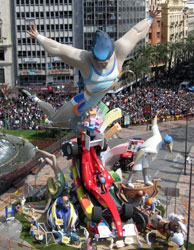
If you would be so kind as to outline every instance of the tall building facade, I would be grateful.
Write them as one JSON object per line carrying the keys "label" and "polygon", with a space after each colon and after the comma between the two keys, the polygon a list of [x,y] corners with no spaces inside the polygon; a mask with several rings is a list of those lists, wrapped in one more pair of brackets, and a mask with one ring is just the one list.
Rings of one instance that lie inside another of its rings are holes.
{"label": "tall building facade", "polygon": [[162,4],[162,42],[172,42],[179,41],[183,38],[187,36],[186,16],[184,10],[186,0],[165,0]]}
{"label": "tall building facade", "polygon": [[11,0],[0,0],[0,7],[1,5],[0,12],[0,88],[14,85],[15,81],[14,76],[13,59],[13,55],[12,51],[13,51],[12,33],[10,32],[12,29],[11,24],[10,5]]}
{"label": "tall building facade", "polygon": [[27,33],[31,25],[36,24],[39,33],[49,38],[51,38],[61,43],[69,44],[70,46],[74,45],[73,14],[73,0],[12,0],[12,14],[14,15],[15,35],[15,53],[17,85],[23,86],[28,85],[46,85],[70,83],[74,82],[74,69],[65,64],[59,57],[52,57],[45,52],[36,39],[31,39]]}
{"label": "tall building facade", "polygon": [[[84,15],[83,22],[84,48],[90,51],[92,44],[92,39],[94,32],[98,29],[100,29],[107,32],[113,40],[116,40],[126,33],[130,28],[140,21],[145,18],[146,14],[146,1],[142,0],[87,0],[83,0],[83,17]],[[145,39],[140,42],[141,45],[145,44]]]}
{"label": "tall building facade", "polygon": [[[151,27],[150,26],[148,42],[150,44],[159,44],[161,43],[161,39],[162,27],[161,12],[154,20]],[[161,11],[161,6],[162,0],[148,0],[149,11],[157,8]]]}
{"label": "tall building facade", "polygon": [[187,20],[188,26],[188,34],[194,33],[194,0],[189,0],[188,2],[187,0],[186,9]]}
{"label": "tall building facade", "polygon": [[[133,26],[148,15],[147,10],[147,0],[12,0],[13,32],[13,37],[15,65],[16,84],[19,86],[48,85],[62,85],[75,84],[79,79],[79,74],[78,70],[68,66],[59,58],[49,56],[35,39],[30,39],[27,32],[32,24],[36,24],[40,34],[53,39],[61,43],[65,43],[78,48],[90,50],[94,33],[97,29],[101,29],[109,33],[112,39],[116,40],[124,34]],[[145,44],[145,40],[142,40],[139,45]]]}

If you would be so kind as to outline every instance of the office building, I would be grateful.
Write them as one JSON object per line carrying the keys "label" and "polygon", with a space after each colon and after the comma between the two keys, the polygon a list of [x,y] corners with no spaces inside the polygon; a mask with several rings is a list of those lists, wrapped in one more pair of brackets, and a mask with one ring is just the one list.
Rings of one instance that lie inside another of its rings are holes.
{"label": "office building", "polygon": [[[84,25],[83,29],[84,37],[84,47],[87,51],[91,49],[93,33],[98,29],[106,31],[110,36],[114,40],[116,40],[126,33],[133,26],[140,21],[145,18],[146,14],[146,1],[142,0],[101,0],[97,1],[89,0],[83,0],[83,9],[84,21],[83,19]],[[145,44],[145,39],[138,44],[141,45]]]}
{"label": "office building", "polygon": [[11,0],[0,0],[0,7],[1,5],[0,12],[0,88],[9,87],[13,86],[15,82],[14,76],[13,59],[13,53],[12,55],[13,48],[12,35],[10,31],[12,30],[11,25],[10,4]]}
{"label": "office building", "polygon": [[74,45],[73,34],[73,0],[13,0],[12,5],[12,14],[14,15],[15,35],[15,55],[17,84],[18,86],[39,85],[72,85],[75,79],[73,77],[78,75],[74,73],[74,69],[65,64],[59,57],[52,57],[45,52],[36,39],[30,39],[27,32],[32,24],[37,24],[37,28],[40,34],[53,39],[61,43],[69,44],[70,46]]}
{"label": "office building", "polygon": [[[35,86],[44,85],[49,86],[53,85],[62,86],[74,86],[79,79],[79,74],[78,70],[68,66],[59,58],[48,55],[36,40],[28,38],[27,31],[32,24],[36,24],[40,34],[53,39],[61,43],[65,43],[78,48],[90,50],[94,32],[99,28],[109,33],[112,39],[116,40],[124,34],[133,26],[148,15],[147,10],[146,0],[76,0],[12,0],[13,27],[15,48],[14,49],[16,84],[19,86]],[[145,39],[138,44],[139,45],[145,44]]]}

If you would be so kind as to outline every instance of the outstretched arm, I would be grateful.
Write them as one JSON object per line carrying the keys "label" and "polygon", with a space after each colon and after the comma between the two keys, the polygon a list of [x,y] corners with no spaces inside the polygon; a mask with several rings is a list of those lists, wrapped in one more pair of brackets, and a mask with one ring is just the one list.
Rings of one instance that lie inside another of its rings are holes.
{"label": "outstretched arm", "polygon": [[140,149],[137,154],[135,158],[135,160],[130,163],[129,164],[130,168],[131,167],[143,156],[146,152],[145,148],[141,149]]}
{"label": "outstretched arm", "polygon": [[143,39],[146,35],[151,25],[153,20],[160,12],[157,7],[157,9],[156,10],[150,11],[150,16],[147,18],[141,21],[134,26],[123,36],[115,42],[115,50],[117,57],[119,61],[119,65],[121,66],[128,55],[139,41]]}
{"label": "outstretched arm", "polygon": [[161,111],[162,110],[158,110],[152,122],[152,126],[157,125],[157,121],[158,115]]}
{"label": "outstretched arm", "polygon": [[82,68],[84,64],[84,59],[85,61],[87,57],[89,52],[87,52],[87,51],[75,48],[69,45],[63,44],[60,43],[55,41],[52,39],[47,38],[39,34],[37,30],[37,25],[35,24],[30,27],[30,31],[27,31],[31,38],[36,38],[46,51],[52,56],[57,56],[59,57],[67,64],[74,67]]}

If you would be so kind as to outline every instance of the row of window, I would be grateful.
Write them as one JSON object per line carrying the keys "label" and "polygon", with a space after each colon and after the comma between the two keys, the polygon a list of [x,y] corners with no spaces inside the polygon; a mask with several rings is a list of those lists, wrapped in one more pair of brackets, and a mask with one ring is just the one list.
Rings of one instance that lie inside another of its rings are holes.
{"label": "row of window", "polygon": [[[27,63],[29,64],[23,63],[19,63],[19,65],[18,65],[20,70],[26,69],[27,70],[45,70],[46,68],[46,64],[44,63]],[[73,68],[69,66],[64,63],[65,62],[56,63],[52,62],[54,63],[49,63],[48,65],[48,69],[68,69]]]}
{"label": "row of window", "polygon": [[[40,69],[38,70],[42,69],[42,70],[44,69],[45,71],[46,64],[44,63],[30,63],[26,64],[22,63],[23,64],[19,64],[20,69],[25,67],[27,69]],[[48,69],[73,69],[72,67],[68,65],[63,62],[57,62],[59,63],[51,62],[53,63],[48,63]]]}
{"label": "row of window", "polygon": [[44,57],[45,55],[45,51],[18,51],[18,56],[19,58],[24,57],[36,57],[34,58],[39,57]]}
{"label": "row of window", "polygon": [[88,0],[84,1],[84,7],[91,6],[89,7],[94,7],[94,5],[97,6],[115,6],[117,5],[117,1],[112,0],[100,1],[101,0],[95,1],[91,0]]}
{"label": "row of window", "polygon": [[[159,32],[156,33],[156,38],[159,39],[161,39],[161,33]],[[153,34],[151,33],[149,33],[149,40],[152,40]]]}
{"label": "row of window", "polygon": [[103,19],[105,20],[86,20],[84,21],[84,25],[88,26],[89,25],[93,25],[91,26],[98,25],[96,26],[108,24],[109,25],[114,25],[112,24],[116,25],[117,23],[117,21],[115,20],[107,20]]}
{"label": "row of window", "polygon": [[[73,42],[73,38],[71,37],[58,37],[54,38],[50,38],[52,39],[63,44],[72,44]],[[21,44],[24,45],[29,45],[33,44],[31,45],[35,44],[33,45],[37,44],[37,41],[34,39],[26,38],[22,38],[24,39],[17,39],[18,44],[21,45]]]}
{"label": "row of window", "polygon": [[[52,32],[57,31],[72,31],[73,27],[72,24],[55,24],[57,25],[52,24],[50,25],[46,25],[46,30],[45,30],[45,26],[43,25],[37,25],[37,30],[39,31],[47,31],[49,32],[54,31]],[[17,30],[18,32],[22,31],[26,31],[29,30],[29,26],[25,25],[17,25]]]}
{"label": "row of window", "polygon": [[[24,75],[20,75],[18,78],[18,80],[19,84],[23,85],[27,85],[31,84],[35,85],[36,83],[38,84],[47,82],[46,81],[46,75],[36,75],[32,76]],[[73,76],[69,75],[59,75],[57,76],[53,76],[53,82],[56,83],[61,83],[63,84],[68,81],[73,81]],[[1,69],[0,68],[0,80],[4,78],[4,73],[5,72],[1,73]]]}
{"label": "row of window", "polygon": [[71,18],[72,16],[72,11],[48,11],[44,12],[17,12],[17,14],[16,14],[18,19],[23,18],[43,18],[47,17],[47,18],[51,17],[56,18]]}
{"label": "row of window", "polygon": [[72,0],[44,0],[46,1],[42,0],[16,0],[16,5],[44,5],[44,1],[46,5],[59,4],[72,4]]}
{"label": "row of window", "polygon": [[[104,19],[98,20],[94,19],[92,20],[85,20],[84,23],[85,26],[90,26],[88,25],[95,26],[110,25],[116,24],[115,25],[117,24],[117,20],[110,20]],[[129,19],[119,19],[119,25],[128,24],[134,24],[139,22],[143,19],[141,18],[133,18]]]}

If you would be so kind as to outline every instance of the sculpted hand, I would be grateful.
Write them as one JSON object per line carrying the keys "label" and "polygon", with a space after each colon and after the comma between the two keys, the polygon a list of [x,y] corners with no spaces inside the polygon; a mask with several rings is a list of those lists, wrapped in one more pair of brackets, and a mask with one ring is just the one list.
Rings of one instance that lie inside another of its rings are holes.
{"label": "sculpted hand", "polygon": [[129,167],[132,167],[134,165],[134,161],[133,161],[127,165],[131,166]]}
{"label": "sculpted hand", "polygon": [[157,115],[163,110],[161,109],[157,111],[156,114]]}
{"label": "sculpted hand", "polygon": [[37,30],[37,25],[35,24],[31,26],[30,27],[30,31],[27,31],[27,32],[30,36],[32,38],[36,38],[38,35],[39,34]]}
{"label": "sculpted hand", "polygon": [[157,6],[156,10],[153,6],[153,9],[150,10],[149,13],[152,18],[154,18],[158,16],[161,11],[160,11]]}

